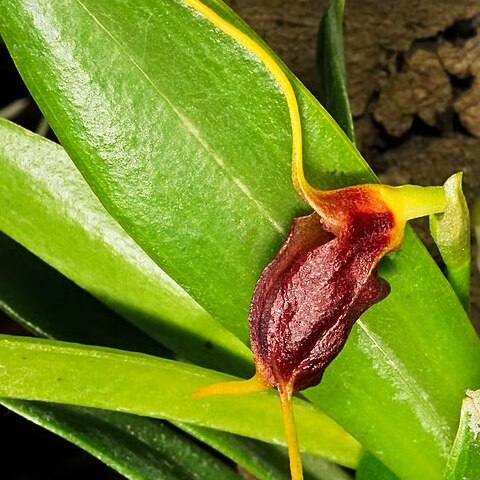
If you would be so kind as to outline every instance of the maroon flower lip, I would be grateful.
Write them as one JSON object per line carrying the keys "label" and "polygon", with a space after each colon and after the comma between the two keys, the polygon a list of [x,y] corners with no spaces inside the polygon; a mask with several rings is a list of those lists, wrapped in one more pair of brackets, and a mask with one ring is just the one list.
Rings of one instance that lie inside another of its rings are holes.
{"label": "maroon flower lip", "polygon": [[342,349],[354,323],[365,310],[389,294],[389,285],[378,277],[375,268],[382,253],[388,247],[394,222],[393,215],[389,211],[382,213],[368,213],[356,215],[349,228],[336,237],[325,230],[317,213],[294,219],[289,236],[276,258],[267,266],[257,284],[251,305],[250,316],[250,339],[257,369],[266,385],[273,387],[285,386],[294,392],[319,384],[324,370]]}
{"label": "maroon flower lip", "polygon": [[406,221],[413,216],[423,215],[430,209],[439,209],[444,195],[443,188],[406,186],[396,188],[383,185],[361,185],[330,191],[315,191],[302,176],[298,183],[304,196],[316,210],[311,215],[293,220],[291,230],[283,247],[273,261],[266,267],[257,284],[250,308],[250,339],[259,379],[265,386],[274,387],[294,393],[319,383],[325,369],[341,351],[355,322],[363,312],[387,296],[390,288],[386,281],[378,277],[376,268],[380,259],[400,246]]}

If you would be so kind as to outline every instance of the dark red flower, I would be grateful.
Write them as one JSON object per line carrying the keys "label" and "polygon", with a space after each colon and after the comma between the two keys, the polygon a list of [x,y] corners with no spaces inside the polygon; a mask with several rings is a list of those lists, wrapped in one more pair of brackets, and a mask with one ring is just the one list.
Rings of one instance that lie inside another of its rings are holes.
{"label": "dark red flower", "polygon": [[301,466],[292,410],[292,394],[318,384],[326,368],[342,349],[355,322],[364,311],[387,296],[390,290],[386,281],[378,277],[376,267],[384,255],[397,249],[401,244],[406,221],[411,218],[441,211],[445,204],[445,195],[442,187],[391,187],[383,185],[364,185],[329,191],[316,191],[309,186],[304,179],[300,179],[301,194],[316,210],[311,215],[295,219],[285,243],[277,255],[262,273],[255,290],[250,309],[250,339],[256,367],[256,375],[250,380],[208,386],[196,392],[195,396],[246,393],[275,387],[279,391],[290,454],[292,478],[302,479]]}

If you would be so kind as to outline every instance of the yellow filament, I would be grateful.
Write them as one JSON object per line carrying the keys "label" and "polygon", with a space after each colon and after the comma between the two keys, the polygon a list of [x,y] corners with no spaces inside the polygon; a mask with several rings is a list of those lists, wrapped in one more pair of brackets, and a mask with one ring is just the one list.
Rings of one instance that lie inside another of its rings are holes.
{"label": "yellow filament", "polygon": [[283,70],[265,49],[247,35],[237,28],[229,23],[215,12],[204,4],[197,0],[181,0],[199,13],[226,34],[230,36],[234,39],[251,53],[263,62],[283,91],[289,111],[292,134],[292,180],[295,188],[300,195],[314,208],[314,204],[311,195],[313,190],[307,182],[304,175],[302,155],[302,132],[300,115],[296,96],[289,80]]}
{"label": "yellow filament", "polygon": [[298,443],[298,439],[293,410],[293,405],[292,388],[288,386],[287,387],[279,386],[279,392],[286,437],[290,464],[291,480],[303,480],[302,462]]}

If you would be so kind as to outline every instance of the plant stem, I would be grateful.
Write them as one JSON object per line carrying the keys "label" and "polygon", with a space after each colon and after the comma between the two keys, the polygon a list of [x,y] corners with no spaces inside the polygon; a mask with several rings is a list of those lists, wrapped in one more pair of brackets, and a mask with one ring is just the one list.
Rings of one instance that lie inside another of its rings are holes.
{"label": "plant stem", "polygon": [[279,386],[278,388],[286,436],[290,462],[291,480],[303,480],[302,462],[298,443],[298,439],[293,410],[293,405],[292,388],[289,384],[288,386]]}

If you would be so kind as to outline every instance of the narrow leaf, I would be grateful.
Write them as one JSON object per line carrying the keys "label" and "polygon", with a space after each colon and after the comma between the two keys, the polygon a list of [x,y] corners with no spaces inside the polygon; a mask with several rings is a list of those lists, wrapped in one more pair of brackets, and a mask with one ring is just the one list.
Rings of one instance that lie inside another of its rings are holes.
{"label": "narrow leaf", "polygon": [[343,30],[342,26],[344,6],[344,0],[333,0],[327,8],[322,18],[319,29],[317,43],[317,66],[319,74],[319,100],[340,126],[351,141],[355,144],[355,135],[352,115],[350,109],[345,73],[343,39]]}
{"label": "narrow leaf", "polygon": [[114,313],[86,292],[82,290],[4,234],[0,233],[0,309],[31,332],[38,336],[118,348],[163,356],[169,354],[159,344]]}
{"label": "narrow leaf", "polygon": [[[201,386],[231,379],[232,377],[191,365],[139,354],[98,347],[91,347],[54,341],[2,335],[0,339],[0,396],[100,408],[183,422],[231,432],[284,446],[284,436],[277,399],[273,392],[267,392],[242,398],[224,397],[193,399],[191,394]],[[336,424],[305,401],[297,400],[296,407],[300,435],[305,451],[323,456],[335,462],[348,466],[355,466],[360,452],[358,443],[339,429]]]}
{"label": "narrow leaf", "polygon": [[[288,464],[288,457],[285,457],[285,451],[275,450],[276,447],[251,439],[244,439],[237,437],[215,430],[204,428],[198,431],[198,427],[188,424],[179,423],[178,427],[184,431],[196,436],[219,452],[236,461],[251,474],[258,478],[270,479],[283,478],[288,479],[289,475]],[[268,472],[267,476],[264,475]]]}
{"label": "narrow leaf", "polygon": [[478,479],[480,472],[480,391],[473,391],[469,390],[466,394],[467,395],[463,402],[461,411],[460,422],[457,434],[447,465],[444,478],[447,480],[473,480]]}
{"label": "narrow leaf", "polygon": [[[2,399],[0,403],[19,414],[82,447],[113,468],[129,478],[188,478],[193,475],[209,479],[212,471],[217,473],[221,478],[231,478],[233,473],[189,438],[160,422],[125,414],[32,402]],[[166,354],[165,350],[148,336],[140,332],[89,295],[3,234],[0,235],[0,308],[26,328],[39,336],[89,343],[157,354]],[[191,434],[203,429],[192,425]],[[178,455],[183,457],[182,463],[178,464]],[[225,444],[229,439],[229,435],[225,434]],[[172,451],[170,445],[176,446]]]}
{"label": "narrow leaf", "polygon": [[466,311],[470,312],[470,276],[471,258],[470,235],[470,216],[466,200],[462,190],[462,173],[456,173],[445,182],[445,188],[447,200],[447,206],[444,213],[430,216],[430,229],[444,261],[446,266],[448,279]]}
{"label": "narrow leaf", "polygon": [[[269,480],[290,478],[288,459],[285,449],[255,440],[242,438],[221,432],[204,428],[200,429],[188,424],[176,424],[179,428],[194,435],[223,454],[237,462],[256,478]],[[317,456],[305,454],[302,455],[304,464],[304,474],[305,480],[352,480],[342,468]]]}

